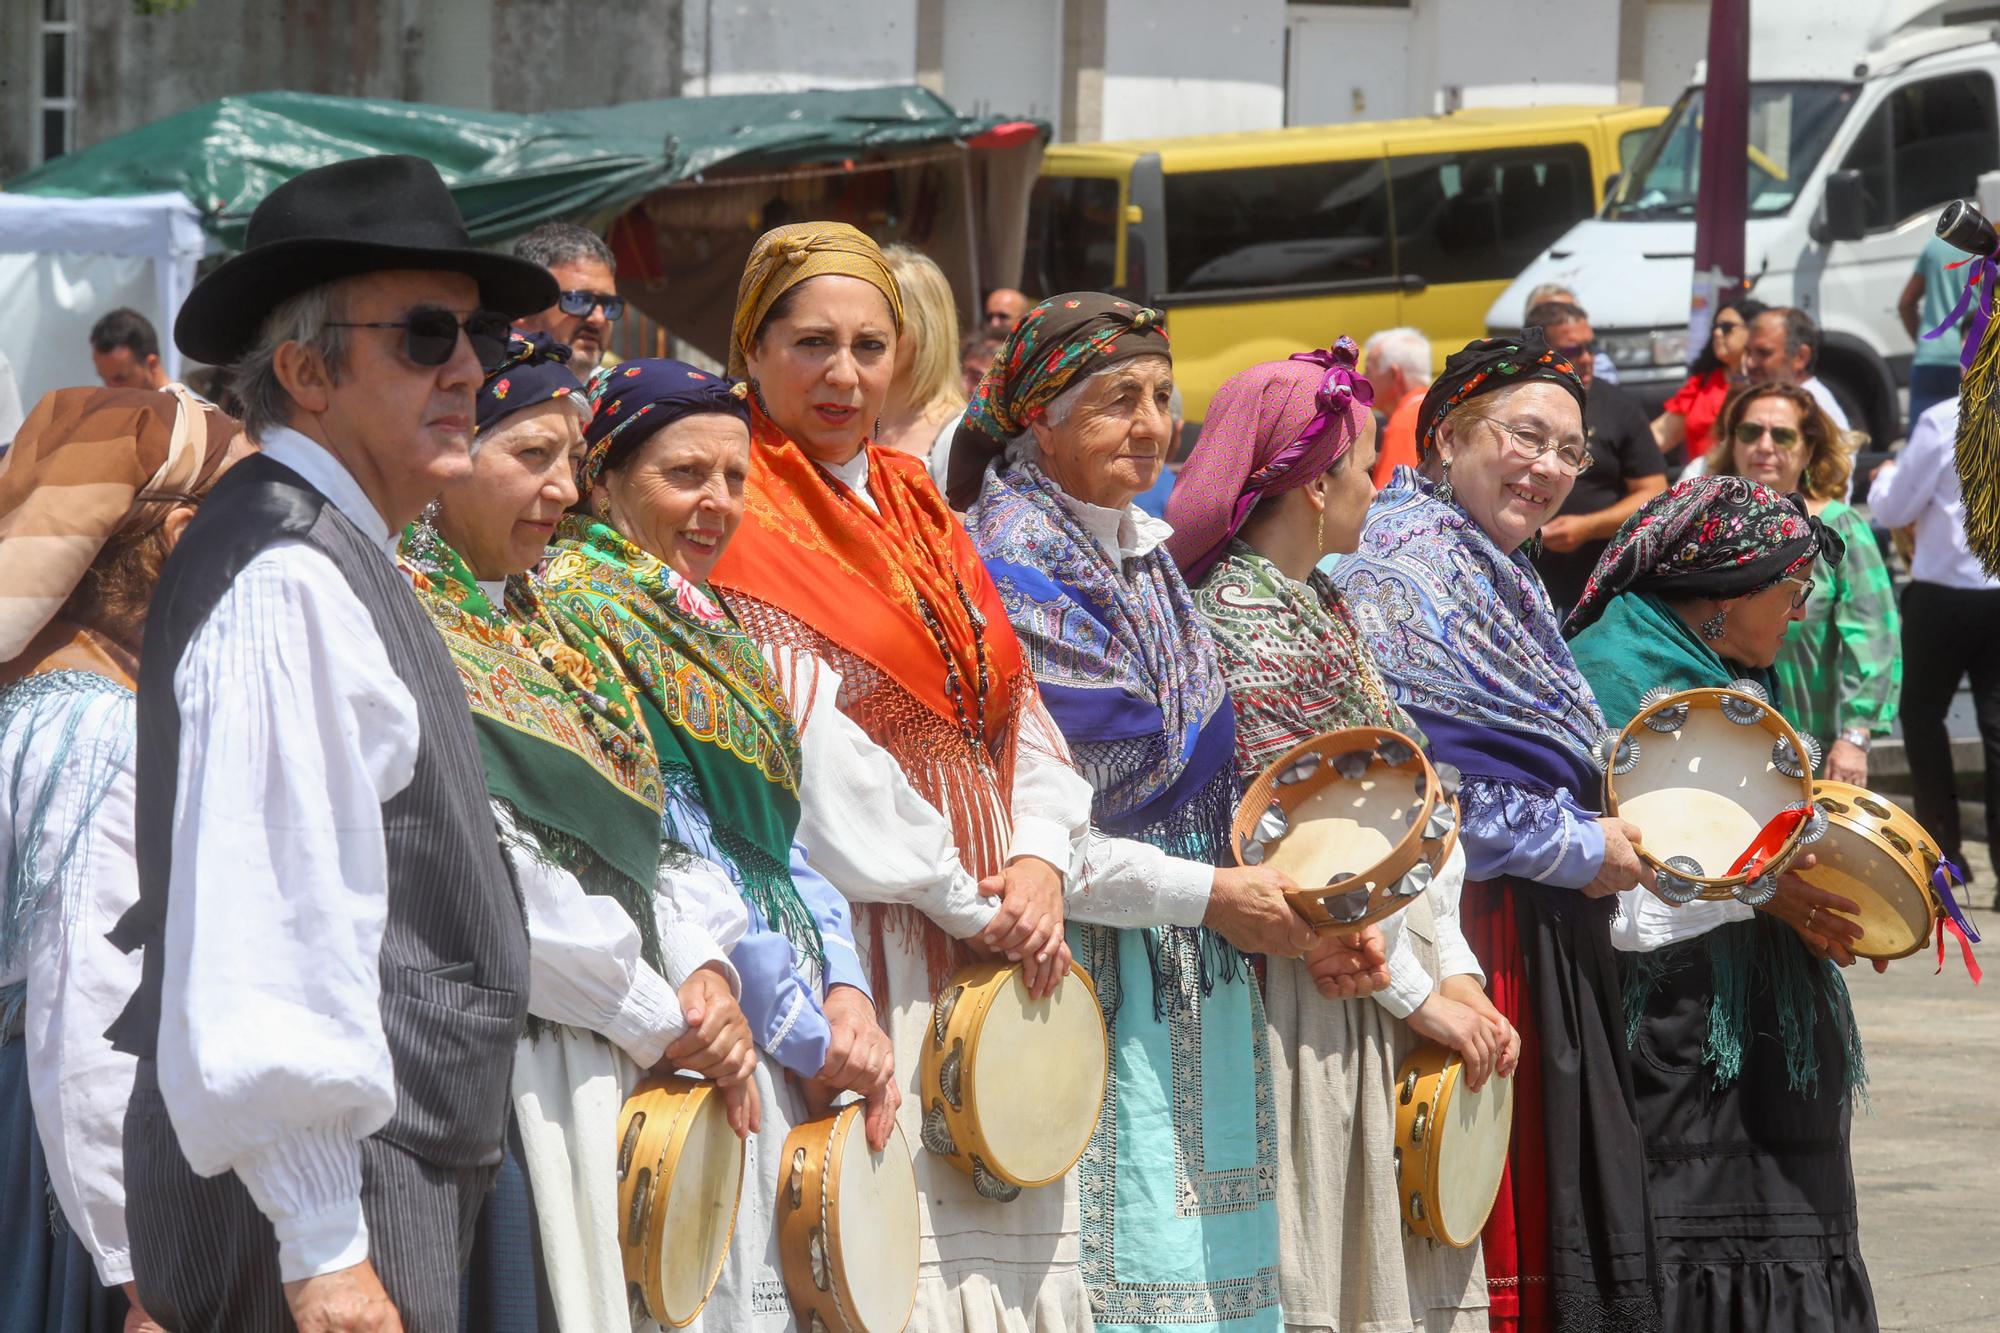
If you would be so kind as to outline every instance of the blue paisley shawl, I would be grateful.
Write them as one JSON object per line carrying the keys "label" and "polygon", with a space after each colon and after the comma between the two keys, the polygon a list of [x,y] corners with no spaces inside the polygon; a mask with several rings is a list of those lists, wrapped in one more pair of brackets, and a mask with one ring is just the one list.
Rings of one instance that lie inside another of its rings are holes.
{"label": "blue paisley shawl", "polygon": [[[997,467],[968,516],[968,525],[1022,643],[1041,695],[1093,790],[1092,823],[1108,834],[1145,841],[1174,856],[1215,865],[1230,864],[1230,830],[1237,794],[1233,769],[1235,719],[1213,639],[1186,584],[1164,545],[1118,569],[1064,503],[1057,487],[1035,463],[1026,460]],[[1241,955],[1206,929],[1148,927],[1145,931],[1154,968],[1156,1014],[1237,975]],[[1199,957],[1196,976],[1185,975],[1185,963]]]}
{"label": "blue paisley shawl", "polygon": [[[1264,1016],[1255,980],[1234,948],[1203,928],[1126,928],[1071,922],[1068,938],[1095,984],[1114,1056],[1103,1109],[1079,1168],[1081,1264],[1094,1322],[1101,1331],[1171,1329],[1176,1333],[1275,1333],[1279,1326],[1276,1116]],[[1234,802],[1235,717],[1214,642],[1165,546],[1115,565],[1035,463],[1016,461],[993,470],[967,520],[1053,717],[1094,790],[1093,821],[1099,828],[1211,866],[1227,861]],[[1154,1005],[1121,1005],[1122,994],[1151,984]]]}

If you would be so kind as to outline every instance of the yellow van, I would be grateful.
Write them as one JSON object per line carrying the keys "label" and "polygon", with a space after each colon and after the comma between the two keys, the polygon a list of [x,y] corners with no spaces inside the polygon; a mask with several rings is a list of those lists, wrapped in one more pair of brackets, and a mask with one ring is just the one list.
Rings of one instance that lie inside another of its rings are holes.
{"label": "yellow van", "polygon": [[1576,222],[1598,210],[1608,183],[1632,161],[1666,107],[1547,107],[1467,110],[1432,118],[1154,140],[1051,145],[1030,208],[1024,286],[1039,295],[1075,290],[1111,290],[1166,311],[1188,419],[1198,422],[1219,382],[1252,363],[1399,325],[1413,325],[1430,336],[1440,367],[1445,354],[1484,334],[1487,309],[1512,278]]}

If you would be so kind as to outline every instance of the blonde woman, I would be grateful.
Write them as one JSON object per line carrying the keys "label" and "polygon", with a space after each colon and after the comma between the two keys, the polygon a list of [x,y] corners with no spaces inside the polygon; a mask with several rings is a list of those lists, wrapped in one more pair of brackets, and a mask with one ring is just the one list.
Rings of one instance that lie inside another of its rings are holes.
{"label": "blonde woman", "polygon": [[967,405],[958,356],[960,341],[958,314],[949,281],[934,260],[907,246],[897,245],[886,248],[885,258],[903,293],[905,322],[897,348],[893,378],[874,439],[877,444],[929,459],[938,443],[948,438]]}
{"label": "blonde woman", "polygon": [[1804,603],[1804,615],[1789,631],[1775,663],[1781,706],[1788,720],[1827,746],[1823,777],[1866,786],[1870,743],[1892,731],[1900,699],[1902,667],[1898,610],[1889,572],[1866,520],[1845,501],[1854,457],[1866,437],[1842,432],[1808,391],[1795,385],[1767,382],[1736,389],[1720,410],[1708,471],[1717,476],[1743,476],[1782,495],[1803,493],[1809,512],[1842,538],[1846,552],[1816,578],[1817,593]]}

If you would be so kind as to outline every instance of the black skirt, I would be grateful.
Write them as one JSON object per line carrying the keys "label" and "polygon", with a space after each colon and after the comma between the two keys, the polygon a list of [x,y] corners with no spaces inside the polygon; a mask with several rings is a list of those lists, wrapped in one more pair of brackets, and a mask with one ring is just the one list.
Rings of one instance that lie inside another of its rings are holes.
{"label": "black skirt", "polygon": [[[1816,1333],[1874,1333],[1878,1320],[1861,1252],[1850,1152],[1849,1038],[1854,1020],[1842,986],[1785,925],[1760,915],[1627,964],[1628,976],[1643,966],[1648,976],[1629,1058],[1645,1146],[1666,1329],[1716,1333],[1812,1330]],[[1705,1058],[1719,957],[1740,969],[1745,1000],[1740,1073],[1723,1087]],[[1817,1078],[1802,1091],[1793,1086],[1799,1061],[1780,1034],[1799,1031],[1798,1014],[1781,1012],[1782,976],[1806,977],[1812,1011],[1809,1035],[1794,1037],[1816,1054]]]}

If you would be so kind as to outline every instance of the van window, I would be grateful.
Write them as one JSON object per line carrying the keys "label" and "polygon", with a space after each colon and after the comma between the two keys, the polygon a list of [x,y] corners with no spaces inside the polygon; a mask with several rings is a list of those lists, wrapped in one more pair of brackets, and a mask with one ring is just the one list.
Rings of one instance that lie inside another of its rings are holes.
{"label": "van window", "polygon": [[1650,126],[1642,128],[1629,130],[1619,136],[1618,147],[1619,170],[1621,174],[1629,173],[1658,126]]}
{"label": "van window", "polygon": [[1595,211],[1588,152],[1575,143],[1521,149],[1399,157],[1389,159],[1397,238],[1397,272],[1432,284],[1509,280],[1576,222]]}
{"label": "van window", "polygon": [[[1750,89],[1748,163],[1746,199],[1750,217],[1778,216],[1788,211],[1856,99],[1857,89],[1851,84],[1755,84]],[[1622,178],[1604,216],[1618,221],[1693,217],[1698,191],[1703,88],[1689,88],[1647,143],[1636,166]]]}
{"label": "van window", "polygon": [[1380,159],[1169,174],[1165,177],[1167,288],[1174,293],[1354,282],[1385,282],[1391,275],[1388,240],[1387,193]]}
{"label": "van window", "polygon": [[1860,171],[1867,197],[1869,230],[1891,228],[1914,214],[1934,210],[1953,198],[1974,196],[1979,175],[2000,165],[2000,139],[1996,139],[1995,93],[1992,79],[1983,72],[1964,72],[1915,82],[1891,91],[1872,114],[1842,165]]}
{"label": "van window", "polygon": [[1073,291],[1107,291],[1113,287],[1116,275],[1118,229],[1120,221],[1119,183],[1113,179],[1097,177],[1040,177],[1032,190],[1027,228],[1024,289],[1048,294]]}

